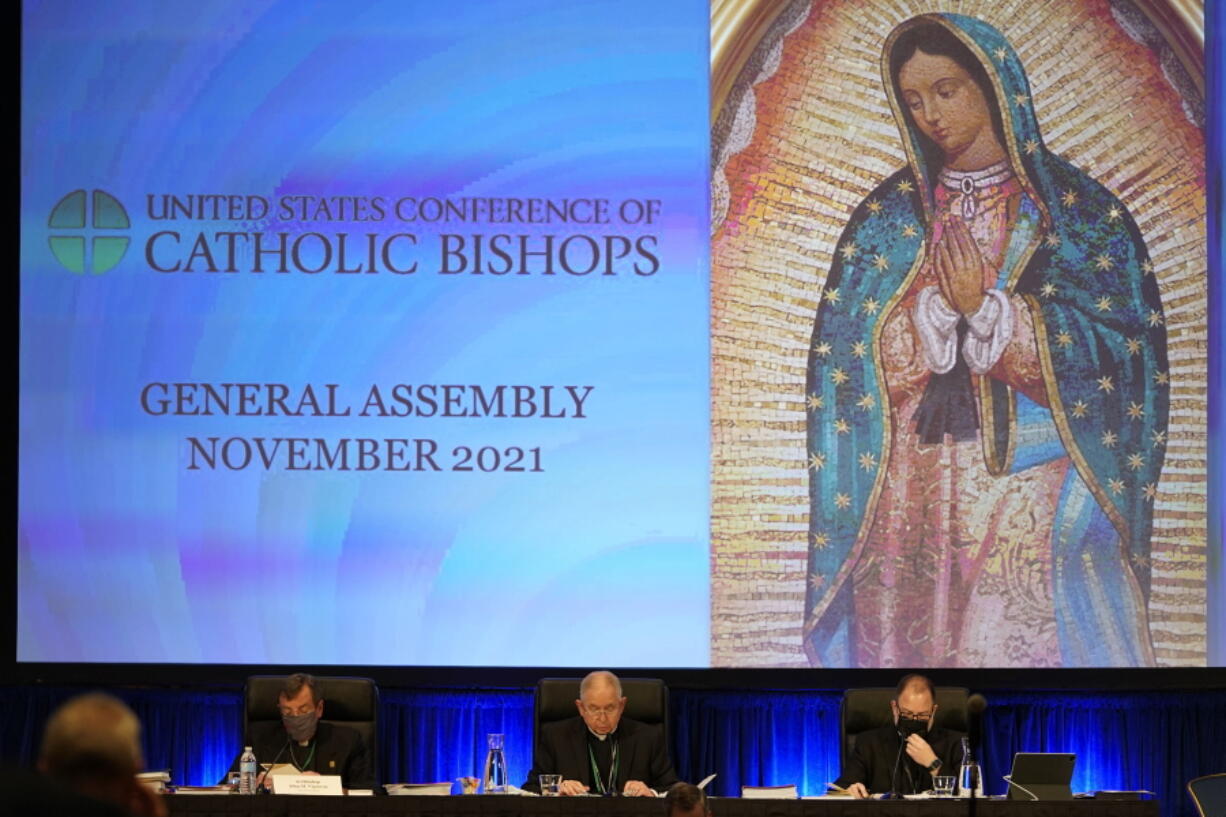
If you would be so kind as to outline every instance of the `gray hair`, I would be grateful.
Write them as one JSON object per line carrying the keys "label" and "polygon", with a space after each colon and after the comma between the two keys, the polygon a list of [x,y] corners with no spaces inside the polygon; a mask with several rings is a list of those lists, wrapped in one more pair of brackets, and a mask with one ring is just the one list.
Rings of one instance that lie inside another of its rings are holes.
{"label": "gray hair", "polygon": [[140,722],[130,708],[117,698],[99,691],[78,696],[63,704],[51,717],[46,726],[40,754],[40,764],[51,776],[74,783],[85,779],[129,777],[140,771],[144,764],[140,744]]}
{"label": "gray hair", "polygon": [[580,698],[587,692],[594,687],[605,685],[611,686],[615,692],[616,696],[620,699],[623,695],[621,683],[616,675],[608,671],[593,671],[582,679],[579,690]]}

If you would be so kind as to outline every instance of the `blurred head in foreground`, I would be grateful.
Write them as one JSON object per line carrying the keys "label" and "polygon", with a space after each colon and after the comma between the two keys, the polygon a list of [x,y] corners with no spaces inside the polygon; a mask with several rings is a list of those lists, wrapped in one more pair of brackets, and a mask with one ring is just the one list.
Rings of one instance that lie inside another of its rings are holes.
{"label": "blurred head in foreground", "polygon": [[666,800],[668,811],[668,817],[710,817],[711,812],[704,792],[693,784],[679,782],[672,786],[666,794]]}
{"label": "blurred head in foreground", "polygon": [[39,766],[44,773],[80,793],[93,798],[115,804],[136,815],[153,815],[166,813],[161,801],[135,777],[144,765],[140,744],[140,723],[134,713],[121,701],[105,693],[89,693],[69,700],[53,713],[47,724],[40,753]]}

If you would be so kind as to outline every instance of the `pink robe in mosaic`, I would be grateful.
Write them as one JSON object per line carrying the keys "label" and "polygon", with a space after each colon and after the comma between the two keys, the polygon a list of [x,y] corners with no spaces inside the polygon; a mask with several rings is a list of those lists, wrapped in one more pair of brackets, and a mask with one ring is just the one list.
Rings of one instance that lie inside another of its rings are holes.
{"label": "pink robe in mosaic", "polygon": [[[905,294],[886,317],[878,351],[890,399],[891,445],[879,502],[852,579],[856,615],[854,636],[859,666],[1059,666],[1060,655],[1052,595],[1051,529],[1060,489],[1070,464],[1068,456],[1001,477],[989,474],[979,438],[921,446],[913,419],[931,374],[915,322],[916,296],[938,280],[927,258]],[[975,192],[977,211],[968,224],[990,272],[984,289],[994,289],[1009,233],[1010,197],[1015,211],[1022,190],[1014,177]],[[986,375],[1002,380],[1041,405],[1048,405],[1037,356],[1032,320],[1023,299],[1012,296],[1013,335],[1000,358]],[[961,194],[938,183],[935,190],[937,238],[945,219],[961,218]],[[971,374],[978,405],[978,375]]]}

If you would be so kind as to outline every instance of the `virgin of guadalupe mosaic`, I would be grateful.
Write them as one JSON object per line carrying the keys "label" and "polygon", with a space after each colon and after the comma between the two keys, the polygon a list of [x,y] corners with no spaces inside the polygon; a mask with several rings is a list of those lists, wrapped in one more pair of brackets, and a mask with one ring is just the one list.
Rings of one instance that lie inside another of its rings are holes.
{"label": "virgin of guadalupe mosaic", "polygon": [[816,666],[1149,666],[1157,663],[1151,627],[1154,516],[1171,428],[1171,362],[1168,355],[1168,319],[1152,257],[1134,211],[1096,177],[1045,143],[1025,65],[1002,30],[974,16],[927,12],[904,20],[885,36],[879,72],[906,163],[877,181],[843,221],[810,317],[804,368],[804,463],[808,496],[803,605],[797,651]]}
{"label": "virgin of guadalupe mosaic", "polygon": [[[905,21],[887,38],[882,68],[909,164],[885,180],[857,207],[841,236],[815,321],[806,390],[830,410],[809,415],[811,574],[830,579],[812,584],[806,601],[805,649],[819,664],[942,666],[972,649],[987,665],[1152,665],[1146,604],[1152,493],[1162,469],[1162,450],[1151,443],[1167,433],[1168,401],[1166,333],[1159,293],[1146,247],[1127,207],[1094,179],[1046,148],[1035,115],[1023,66],[1003,34],[982,21],[956,14],[932,14]],[[1050,603],[1035,603],[1034,577],[1050,587]],[[976,638],[975,627],[991,621],[991,639]],[[1020,571],[1033,581],[1009,581]]]}

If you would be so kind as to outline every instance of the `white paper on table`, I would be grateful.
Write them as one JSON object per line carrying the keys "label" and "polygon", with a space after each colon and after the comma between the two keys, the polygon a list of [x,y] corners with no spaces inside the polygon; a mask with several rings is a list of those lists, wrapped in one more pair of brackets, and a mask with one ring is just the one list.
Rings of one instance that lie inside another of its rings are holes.
{"label": "white paper on table", "polygon": [[[705,790],[705,787],[718,775],[712,774],[705,778],[699,783],[697,784],[697,788],[701,790]],[[662,798],[667,796],[667,790],[659,791],[652,789],[656,797]]]}
{"label": "white paper on table", "polygon": [[264,767],[267,775],[300,775],[299,771],[292,763],[279,763]]}
{"label": "white paper on table", "polygon": [[304,795],[333,795],[338,796],[344,793],[341,784],[341,775],[299,775],[277,774],[270,777],[273,794]]}

